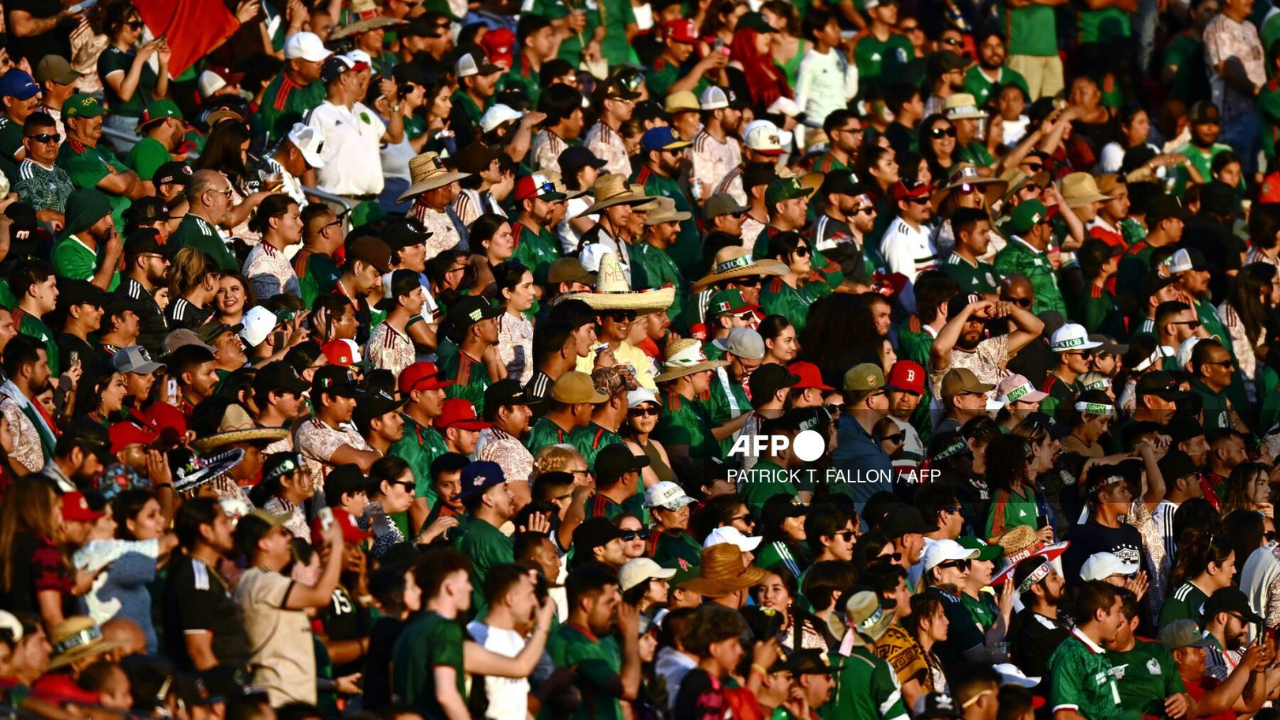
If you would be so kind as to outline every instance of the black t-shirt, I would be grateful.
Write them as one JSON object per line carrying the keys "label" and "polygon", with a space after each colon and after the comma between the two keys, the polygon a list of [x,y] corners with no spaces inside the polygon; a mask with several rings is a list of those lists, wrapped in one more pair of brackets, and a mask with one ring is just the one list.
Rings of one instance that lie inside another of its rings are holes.
{"label": "black t-shirt", "polygon": [[391,672],[392,650],[404,626],[404,621],[390,616],[381,616],[375,623],[370,636],[369,649],[365,657],[362,690],[362,709],[378,713],[391,704],[391,689],[390,682]]}
{"label": "black t-shirt", "polygon": [[174,560],[166,591],[165,604],[166,639],[169,646],[168,655],[178,663],[180,670],[195,670],[186,648],[185,635],[192,632],[207,631],[213,633],[212,649],[220,665],[238,668],[247,668],[250,655],[247,639],[238,606],[225,582],[211,569],[200,560],[182,554]]}
{"label": "black t-shirt", "polygon": [[1067,536],[1072,545],[1062,554],[1062,565],[1064,576],[1069,584],[1081,582],[1080,571],[1083,564],[1092,555],[1102,552],[1109,552],[1118,556],[1122,561],[1139,563],[1141,571],[1149,570],[1145,560],[1141,535],[1137,529],[1130,525],[1122,523],[1114,529],[1100,524],[1090,518],[1086,523],[1073,527]]}
{"label": "black t-shirt", "polygon": [[719,720],[728,714],[728,705],[722,684],[713,680],[707,672],[699,668],[695,668],[688,673],[681,682],[676,698],[672,715],[672,720]]}
{"label": "black t-shirt", "polygon": [[942,663],[947,674],[951,675],[963,669],[968,663],[964,657],[964,653],[983,644],[985,639],[974,618],[959,598],[936,587],[931,587],[927,589],[928,594],[939,599],[949,622],[948,636],[945,641],[935,644],[933,651]]}
{"label": "black t-shirt", "polygon": [[[332,594],[330,603],[321,617],[324,634],[329,641],[347,641],[369,637],[371,625],[370,614],[367,608],[359,604],[353,599],[345,588],[339,585]],[[364,669],[364,658],[360,658],[352,662],[341,665],[334,664],[334,678],[359,672]]]}
{"label": "black t-shirt", "polygon": [[102,373],[109,372],[110,368],[104,368],[96,349],[86,341],[68,333],[58,335],[57,345],[64,371],[72,366],[72,352],[76,353],[82,367],[82,375],[76,387],[74,414],[80,416],[93,411],[98,403],[95,391],[95,386]]}
{"label": "black t-shirt", "polygon": [[36,36],[20,37],[14,32],[12,11],[25,11],[38,20],[56,16],[62,9],[62,4],[57,0],[10,0],[4,4],[8,12],[7,21],[7,47],[9,55],[15,63],[22,58],[27,58],[33,68],[47,55],[60,55],[67,58],[71,57],[69,44],[67,40],[69,31],[67,23],[61,23],[51,31]]}
{"label": "black t-shirt", "polygon": [[1009,640],[1012,662],[1022,669],[1028,676],[1039,677],[1045,674],[1048,660],[1054,651],[1070,634],[1070,629],[1053,619],[1035,613],[1028,607],[1012,618],[1007,636]]}
{"label": "black t-shirt", "polygon": [[136,301],[140,324],[140,334],[137,342],[155,356],[161,355],[163,337],[169,332],[164,314],[156,303],[153,295],[136,280],[131,277],[123,280],[115,292]]}

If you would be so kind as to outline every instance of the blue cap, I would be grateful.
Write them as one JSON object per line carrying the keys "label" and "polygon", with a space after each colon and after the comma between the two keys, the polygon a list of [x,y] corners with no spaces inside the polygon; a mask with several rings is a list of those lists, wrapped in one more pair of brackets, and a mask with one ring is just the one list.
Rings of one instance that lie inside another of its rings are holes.
{"label": "blue cap", "polygon": [[14,97],[20,100],[28,100],[41,92],[40,88],[28,73],[14,68],[0,78],[0,97]]}
{"label": "blue cap", "polygon": [[473,461],[464,467],[461,473],[461,482],[462,488],[460,496],[464,498],[483,493],[493,486],[507,482],[500,464],[490,461]]}
{"label": "blue cap", "polygon": [[675,129],[668,126],[661,126],[648,130],[642,137],[642,149],[646,153],[657,150],[674,150],[690,146],[690,142],[681,140],[679,133]]}

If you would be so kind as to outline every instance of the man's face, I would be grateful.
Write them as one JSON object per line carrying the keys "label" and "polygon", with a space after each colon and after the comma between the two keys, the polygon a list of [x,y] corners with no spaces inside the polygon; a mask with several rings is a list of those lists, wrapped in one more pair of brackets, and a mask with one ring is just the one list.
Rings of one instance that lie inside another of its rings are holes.
{"label": "man's face", "polygon": [[1225,387],[1230,385],[1234,367],[1234,363],[1230,354],[1224,347],[1212,347],[1201,364],[1201,372],[1206,382],[1212,386]]}
{"label": "man's face", "polygon": [[840,128],[834,128],[830,134],[832,144],[847,153],[853,154],[860,145],[864,135],[860,120],[856,118],[849,118]]}
{"label": "man's face", "polygon": [[76,117],[69,119],[65,122],[69,135],[91,146],[96,146],[102,135],[103,116],[95,117]]}
{"label": "man's face", "polygon": [[504,519],[509,519],[514,516],[515,510],[511,488],[505,483],[494,486],[485,492],[484,501],[491,506],[498,516]]}
{"label": "man's face", "polygon": [[926,197],[908,198],[899,201],[899,208],[903,218],[917,225],[925,224],[932,217],[932,209],[927,196]]}
{"label": "man's face", "polygon": [[627,562],[628,559],[625,552],[626,546],[624,542],[619,538],[614,538],[603,546],[596,549],[600,552],[599,560],[617,569]]}
{"label": "man's face", "polygon": [[399,267],[403,269],[409,269],[420,273],[425,271],[426,253],[425,243],[418,243],[418,244],[407,246],[399,250],[400,262]]}
{"label": "man's face", "polygon": [[667,54],[678,63],[682,63],[689,58],[694,49],[694,44],[674,41],[669,41],[667,45]]}
{"label": "man's face", "polygon": [[184,381],[187,385],[190,394],[197,399],[203,399],[211,396],[218,380],[214,361],[209,361],[198,365],[183,375]]}
{"label": "man's face", "polygon": [[904,390],[900,391],[894,390],[890,390],[888,394],[891,414],[896,418],[901,420],[905,420],[910,417],[918,405],[922,396],[916,393]]}
{"label": "man's face", "polygon": [[975,225],[971,232],[962,234],[959,239],[960,243],[976,255],[980,256],[986,253],[989,246],[991,225],[987,220],[980,220]]}
{"label": "man's face", "polygon": [[1003,66],[1006,54],[1003,42],[999,36],[995,34],[990,34],[978,47],[980,63],[983,68],[989,70],[995,70]]}
{"label": "man's face", "polygon": [[404,430],[404,423],[403,416],[397,411],[392,411],[378,418],[380,425],[379,435],[384,439],[393,443],[403,438]]}
{"label": "man's face", "polygon": [[808,204],[808,197],[795,198],[778,203],[778,216],[793,226],[798,227],[803,225],[806,219]]}
{"label": "man's face", "polygon": [[326,408],[338,422],[350,422],[356,405],[355,398],[338,395],[333,395],[325,394],[329,399],[329,403]]}
{"label": "man's face", "polygon": [[225,332],[217,338],[214,345],[221,364],[230,367],[242,367],[247,361],[243,343],[237,333]]}
{"label": "man's face", "polygon": [[23,144],[27,151],[28,156],[35,161],[46,166],[52,165],[55,161],[59,150],[59,137],[56,127],[33,127],[27,126],[24,130]]}
{"label": "man's face", "polygon": [[871,306],[872,318],[876,331],[883,337],[888,335],[891,321],[891,306],[886,302],[876,301]]}
{"label": "man's face", "polygon": [[1220,131],[1220,125],[1216,122],[1202,122],[1200,123],[1193,123],[1191,127],[1193,142],[1198,146],[1207,148],[1212,146],[1218,138]]}
{"label": "man's face", "polygon": [[594,323],[587,323],[574,330],[572,334],[575,344],[575,350],[578,357],[587,357],[590,353],[592,348],[597,342],[597,336]]}
{"label": "man's face", "polygon": [[1103,645],[1113,644],[1121,628],[1127,622],[1122,611],[1122,601],[1118,596],[1112,606],[1102,620],[1103,637],[1102,635]]}
{"label": "man's face", "polygon": [[1077,374],[1082,374],[1089,371],[1092,356],[1092,352],[1088,350],[1083,351],[1060,353],[1061,361],[1073,372]]}
{"label": "man's face", "polygon": [[441,473],[435,480],[436,491],[442,502],[451,509],[457,512],[463,512],[463,505],[460,499],[461,491],[461,471]]}
{"label": "man's face", "polygon": [[1195,269],[1183,272],[1178,275],[1179,283],[1186,292],[1196,298],[1202,298],[1208,295],[1209,291],[1209,283],[1211,275],[1208,271]]}
{"label": "man's face", "polygon": [[853,526],[850,521],[839,531],[830,537],[830,541],[827,546],[830,553],[839,560],[852,561],[854,547],[856,539]]}
{"label": "man's face", "polygon": [[296,58],[289,61],[294,70],[297,75],[308,83],[319,80],[321,73],[322,63],[309,61],[300,58]]}
{"label": "man's face", "polygon": [[[621,596],[617,585],[607,585],[604,589],[594,600],[586,598],[587,620],[589,628],[594,635],[601,636],[609,635],[615,625],[617,609],[621,601]],[[615,543],[621,544],[621,540],[616,540]]]}

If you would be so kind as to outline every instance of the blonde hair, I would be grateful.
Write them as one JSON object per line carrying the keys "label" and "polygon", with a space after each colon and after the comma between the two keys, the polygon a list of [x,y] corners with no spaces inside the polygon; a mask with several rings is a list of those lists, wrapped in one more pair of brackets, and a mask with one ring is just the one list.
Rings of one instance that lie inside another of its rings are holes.
{"label": "blonde hair", "polygon": [[168,286],[171,301],[183,297],[190,291],[202,285],[210,274],[216,278],[222,276],[219,266],[201,250],[193,247],[184,247],[177,251],[172,260],[168,272]]}
{"label": "blonde hair", "polygon": [[562,444],[557,444],[542,448],[534,458],[534,477],[550,472],[563,471],[575,459],[585,462],[583,457],[572,445]]}

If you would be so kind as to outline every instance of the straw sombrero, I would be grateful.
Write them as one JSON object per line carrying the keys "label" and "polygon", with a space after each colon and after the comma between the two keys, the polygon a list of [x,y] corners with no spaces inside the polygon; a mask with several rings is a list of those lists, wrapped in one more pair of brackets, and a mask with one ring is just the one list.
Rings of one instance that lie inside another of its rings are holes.
{"label": "straw sombrero", "polygon": [[729,279],[757,275],[784,276],[789,272],[789,268],[779,261],[770,259],[760,260],[753,260],[751,250],[738,246],[729,246],[719,250],[715,255],[712,272],[694,283],[690,288],[690,293],[697,293],[709,286]]}
{"label": "straw sombrero", "polygon": [[624,176],[612,173],[602,176],[597,180],[592,189],[595,202],[579,215],[590,215],[608,207],[625,204],[637,205],[649,202],[652,198],[643,194],[642,190],[638,190],[631,185]]}
{"label": "straw sombrero", "polygon": [[407,25],[406,21],[388,17],[375,17],[357,21],[332,31],[328,37],[328,41],[336,41],[354,35],[377,29],[403,25]]}
{"label": "straw sombrero", "polygon": [[445,186],[470,175],[466,173],[451,172],[446,169],[437,153],[427,152],[417,156],[408,163],[412,182],[409,188],[397,198],[397,204],[425,192]]}
{"label": "straw sombrero", "polygon": [[289,436],[289,431],[284,428],[268,428],[256,427],[251,417],[239,404],[228,405],[223,415],[216,434],[194,440],[190,445],[198,452],[204,452],[236,443],[252,441],[277,441]]}
{"label": "straw sombrero", "polygon": [[1031,182],[1043,187],[1050,181],[1049,172],[1041,170],[1034,175],[1029,176],[1019,168],[1010,168],[1000,175],[999,179],[1006,183],[1006,188],[999,198],[1002,202],[1006,201]]}
{"label": "straw sombrero", "polygon": [[695,373],[727,366],[729,361],[723,360],[708,360],[704,354],[702,344],[694,338],[682,338],[669,344],[666,349],[662,366],[663,372],[655,378],[655,382],[660,383],[680,378]]}
{"label": "straw sombrero", "polygon": [[194,490],[205,484],[222,476],[238,465],[243,458],[245,452],[243,448],[236,448],[209,456],[193,455],[185,465],[177,470],[174,479],[174,488],[177,493],[184,493]]}
{"label": "straw sombrero", "polygon": [[53,652],[48,667],[51,670],[67,665],[73,662],[102,654],[121,646],[120,641],[109,641],[104,638],[100,627],[89,616],[73,616],[65,619],[51,630],[49,639],[53,647]]}
{"label": "straw sombrero", "polygon": [[1061,556],[1071,543],[1066,541],[1046,546],[1039,538],[1035,529],[1030,526],[1023,525],[1013,528],[998,538],[997,543],[1003,550],[1003,559],[1006,564],[991,581],[991,585],[998,585],[1011,576],[1015,568],[1021,561],[1033,556],[1040,556],[1051,562]]}
{"label": "straw sombrero", "polygon": [[989,207],[1002,197],[1007,187],[1007,182],[1001,179],[982,177],[978,174],[977,168],[972,163],[958,163],[947,176],[948,184],[934,192],[931,197],[931,203],[935,210],[952,190],[968,186],[986,186],[984,193],[985,206]]}
{"label": "straw sombrero", "polygon": [[581,300],[594,310],[604,311],[619,310],[631,310],[641,314],[649,314],[664,311],[671,306],[675,298],[675,288],[665,287],[652,290],[631,290],[621,269],[616,254],[607,251],[601,257],[594,291],[590,292],[568,293],[562,297]]}
{"label": "straw sombrero", "polygon": [[763,581],[767,574],[765,570],[754,566],[744,567],[741,550],[731,543],[724,543],[703,550],[701,554],[700,575],[683,583],[681,587],[707,597],[718,598],[756,585]]}

